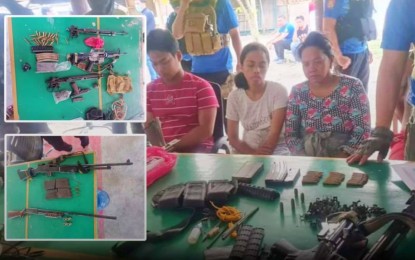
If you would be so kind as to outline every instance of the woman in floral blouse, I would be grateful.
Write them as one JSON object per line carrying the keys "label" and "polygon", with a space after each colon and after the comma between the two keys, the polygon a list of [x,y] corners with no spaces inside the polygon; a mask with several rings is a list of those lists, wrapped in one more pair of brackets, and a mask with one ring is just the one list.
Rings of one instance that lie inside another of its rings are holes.
{"label": "woman in floral blouse", "polygon": [[293,155],[302,155],[328,157],[346,157],[354,152],[362,141],[368,137],[370,132],[370,114],[369,103],[361,81],[355,78],[340,74],[336,75],[331,72],[334,56],[328,39],[320,33],[312,32],[308,36],[299,50],[304,72],[308,80],[293,87],[289,99],[287,110],[285,126],[285,136],[288,147]]}

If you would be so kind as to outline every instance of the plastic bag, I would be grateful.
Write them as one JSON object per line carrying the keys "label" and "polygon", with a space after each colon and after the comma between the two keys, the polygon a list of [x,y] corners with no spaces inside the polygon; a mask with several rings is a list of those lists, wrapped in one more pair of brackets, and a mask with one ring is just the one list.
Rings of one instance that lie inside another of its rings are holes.
{"label": "plastic bag", "polygon": [[147,187],[148,187],[160,178],[168,174],[172,169],[175,165],[177,159],[177,155],[166,152],[163,148],[154,146],[152,147],[147,147]]}

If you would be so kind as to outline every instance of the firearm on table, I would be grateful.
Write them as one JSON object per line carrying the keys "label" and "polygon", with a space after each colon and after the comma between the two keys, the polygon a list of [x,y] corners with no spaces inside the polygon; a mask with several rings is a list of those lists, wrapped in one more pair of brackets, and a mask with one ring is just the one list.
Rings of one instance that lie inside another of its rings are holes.
{"label": "firearm on table", "polygon": [[[409,206],[403,210],[403,216],[399,215],[399,218],[395,217],[395,220],[375,243],[371,248],[369,252],[365,255],[364,260],[377,259],[384,259],[391,258],[394,251],[402,240],[403,240],[411,228],[415,232],[415,191],[412,191],[412,195],[406,203]],[[378,228],[379,224],[375,223],[378,225],[372,225],[372,228]],[[364,231],[367,232],[371,232],[372,230]],[[386,218],[383,222],[388,221]],[[401,212],[396,214],[402,214]]]}
{"label": "firearm on table", "polygon": [[56,172],[65,173],[87,173],[92,170],[108,170],[115,166],[120,166],[131,165],[133,164],[129,159],[124,163],[118,163],[96,164],[83,164],[79,162],[75,165],[61,165],[58,163],[40,164],[35,168],[30,167],[26,170],[18,170],[18,174],[21,180],[26,180],[35,177],[39,174],[45,174],[49,176]]}
{"label": "firearm on table", "polygon": [[86,62],[86,65],[85,70],[89,72],[92,72],[93,68],[94,65],[99,64],[103,64],[106,58],[107,59],[113,59],[111,63],[114,63],[121,55],[125,55],[128,53],[121,53],[119,48],[117,51],[106,51],[103,49],[97,49],[93,48],[89,53],[71,53],[67,55],[67,60],[71,62],[72,65],[77,65],[81,63]]}
{"label": "firearm on table", "polygon": [[59,77],[53,77],[49,78],[46,82],[48,86],[47,85],[47,90],[51,92],[58,91],[61,83],[70,82],[71,86],[75,84],[76,85],[75,81],[94,79],[98,79],[103,76],[100,74],[92,73],[94,74],[81,75],[77,76]]}
{"label": "firearm on table", "polygon": [[[303,255],[312,256],[307,259],[320,259],[324,260],[332,259],[349,260],[354,259],[358,260],[362,259],[366,260],[373,259],[388,259],[392,258],[394,251],[411,228],[415,232],[415,193],[413,192],[411,197],[408,201],[409,206],[400,213],[389,213],[358,223],[357,222],[357,213],[353,211],[337,213],[334,218],[322,223],[322,229],[317,237],[320,242],[316,247],[306,250],[299,250],[286,241],[283,240],[273,244],[271,251],[271,257],[268,259],[279,259],[280,256],[291,257],[288,259],[302,259]],[[368,236],[381,228],[391,221],[392,223],[375,244],[371,247],[369,251],[367,249]]]}
{"label": "firearm on table", "polygon": [[106,30],[101,30],[89,28],[78,28],[77,26],[71,25],[67,30],[70,34],[70,38],[78,37],[80,33],[81,34],[92,34],[104,36],[111,36],[122,35],[126,35],[129,34],[125,31],[115,32],[116,31]]}
{"label": "firearm on table", "polygon": [[49,210],[40,209],[32,208],[27,208],[20,211],[9,211],[8,214],[8,218],[13,219],[11,218],[23,217],[28,214],[33,215],[42,215],[49,218],[69,218],[72,216],[82,216],[98,218],[112,219],[115,220],[118,218],[114,216],[110,216],[93,214],[74,212],[65,211]]}

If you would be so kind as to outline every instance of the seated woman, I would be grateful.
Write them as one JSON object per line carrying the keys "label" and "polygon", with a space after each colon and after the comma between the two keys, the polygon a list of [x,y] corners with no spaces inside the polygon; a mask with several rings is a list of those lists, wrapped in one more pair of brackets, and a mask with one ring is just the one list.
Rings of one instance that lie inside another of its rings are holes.
{"label": "seated woman", "polygon": [[329,40],[319,32],[312,32],[305,40],[299,51],[305,75],[308,80],[293,87],[289,99],[286,116],[285,131],[286,142],[292,155],[300,155],[330,157],[346,157],[354,152],[364,139],[368,138],[370,131],[370,110],[367,96],[360,80],[342,74],[336,75],[331,72],[333,61],[333,55]]}
{"label": "seated woman", "polygon": [[[266,47],[259,43],[250,43],[244,47],[240,55],[241,71],[235,78],[235,82],[237,89],[232,91],[228,96],[226,115],[227,121],[229,142],[234,149],[236,153],[247,154],[263,154],[268,155],[272,154],[289,155],[289,152],[284,140],[282,133],[287,103],[287,92],[285,88],[276,82],[265,81],[265,76],[267,72],[270,60],[269,53]],[[244,129],[242,141],[239,137],[239,124],[241,123]]]}

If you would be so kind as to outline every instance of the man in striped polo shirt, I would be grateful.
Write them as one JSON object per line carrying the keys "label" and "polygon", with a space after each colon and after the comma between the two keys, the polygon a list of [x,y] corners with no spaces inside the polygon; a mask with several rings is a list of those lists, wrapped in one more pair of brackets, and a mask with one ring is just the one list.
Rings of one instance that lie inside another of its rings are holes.
{"label": "man in striped polo shirt", "polygon": [[147,117],[146,128],[155,118],[159,118],[166,143],[178,138],[180,141],[174,145],[174,150],[180,152],[209,152],[213,144],[213,139],[212,137],[218,104],[214,91],[210,83],[190,73],[184,71],[181,65],[182,54],[179,49],[177,41],[168,30],[156,29],[147,34],[147,51],[154,68],[160,77],[147,85]]}

